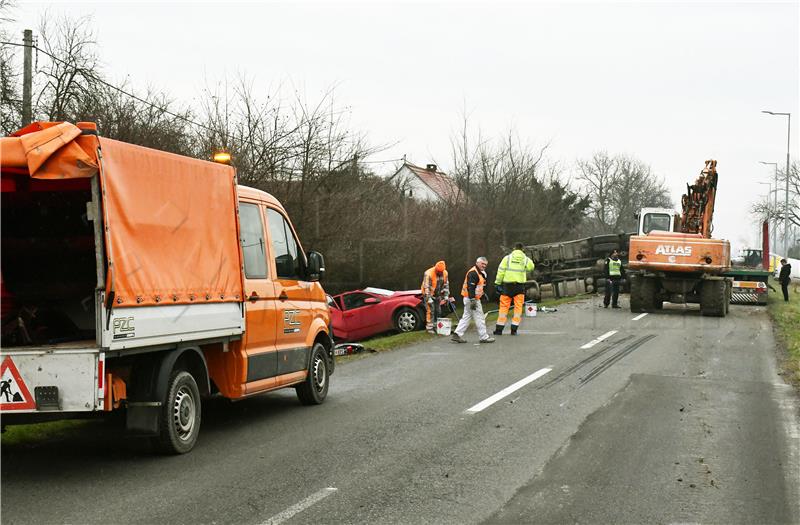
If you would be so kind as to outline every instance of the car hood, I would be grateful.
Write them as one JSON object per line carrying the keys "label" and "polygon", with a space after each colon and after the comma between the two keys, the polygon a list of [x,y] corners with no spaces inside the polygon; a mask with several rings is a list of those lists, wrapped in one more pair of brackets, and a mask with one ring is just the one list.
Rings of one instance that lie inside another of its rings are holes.
{"label": "car hood", "polygon": [[407,290],[403,291],[397,291],[393,294],[396,296],[406,296],[421,295],[422,292],[419,290]]}

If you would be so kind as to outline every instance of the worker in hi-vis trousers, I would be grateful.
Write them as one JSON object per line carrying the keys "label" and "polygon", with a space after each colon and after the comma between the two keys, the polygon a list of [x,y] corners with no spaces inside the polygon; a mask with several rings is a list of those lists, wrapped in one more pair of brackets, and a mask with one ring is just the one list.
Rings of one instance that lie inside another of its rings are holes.
{"label": "worker in hi-vis trousers", "polygon": [[421,287],[426,313],[426,330],[431,333],[435,333],[434,328],[434,322],[439,317],[440,311],[440,300],[449,300],[449,284],[445,261],[438,261],[435,265],[425,271]]}
{"label": "worker in hi-vis trousers", "polygon": [[485,257],[479,257],[473,267],[466,273],[462,289],[462,293],[464,309],[462,317],[451,337],[452,342],[464,343],[468,341],[463,337],[469,327],[470,321],[474,319],[479,336],[480,343],[492,343],[496,340],[489,336],[485,324],[485,319],[481,303],[481,299],[484,294],[486,279],[486,269],[488,262]]}
{"label": "worker in hi-vis trousers", "polygon": [[495,280],[495,284],[500,294],[500,301],[498,317],[494,335],[501,335],[507,321],[508,312],[513,298],[514,307],[511,325],[511,335],[516,335],[521,322],[524,303],[525,283],[527,279],[527,273],[534,271],[534,262],[528,258],[522,250],[523,246],[521,243],[516,243],[515,248],[510,254],[505,256],[500,263]]}

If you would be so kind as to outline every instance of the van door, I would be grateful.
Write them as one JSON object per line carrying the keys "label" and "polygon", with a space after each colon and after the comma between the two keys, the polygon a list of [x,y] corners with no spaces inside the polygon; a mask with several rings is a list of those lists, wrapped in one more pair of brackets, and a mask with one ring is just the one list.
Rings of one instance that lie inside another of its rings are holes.
{"label": "van door", "polygon": [[275,299],[275,287],[270,278],[267,254],[267,243],[261,207],[258,203],[240,202],[240,226],[245,278],[244,300],[246,321],[243,341],[247,359],[246,375],[247,393],[271,387],[275,382],[274,377],[278,374],[277,367],[276,338],[275,327],[278,323]]}
{"label": "van door", "polygon": [[276,307],[281,318],[277,324],[276,343],[278,354],[278,375],[306,369],[310,349],[307,345],[307,338],[313,316],[313,306],[311,302],[312,283],[303,281],[305,270],[305,257],[288,220],[280,211],[267,207],[267,218],[270,237],[271,255],[275,273],[273,281],[275,287]]}

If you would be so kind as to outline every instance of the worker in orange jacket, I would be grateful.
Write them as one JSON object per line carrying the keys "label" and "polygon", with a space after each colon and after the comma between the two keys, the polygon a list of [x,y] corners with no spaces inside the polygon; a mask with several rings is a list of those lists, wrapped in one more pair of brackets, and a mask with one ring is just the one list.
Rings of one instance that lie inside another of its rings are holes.
{"label": "worker in orange jacket", "polygon": [[485,319],[481,303],[481,299],[484,294],[487,277],[486,270],[489,261],[484,257],[478,257],[474,266],[466,273],[462,289],[462,293],[464,309],[462,316],[450,340],[457,343],[464,343],[468,341],[463,337],[469,327],[470,321],[474,319],[481,343],[492,343],[496,340],[488,335],[485,323]]}
{"label": "worker in orange jacket", "polygon": [[426,311],[426,330],[431,333],[435,333],[434,326],[434,322],[440,315],[440,300],[449,300],[449,284],[445,261],[438,261],[435,265],[425,271],[421,288],[423,296],[423,301]]}

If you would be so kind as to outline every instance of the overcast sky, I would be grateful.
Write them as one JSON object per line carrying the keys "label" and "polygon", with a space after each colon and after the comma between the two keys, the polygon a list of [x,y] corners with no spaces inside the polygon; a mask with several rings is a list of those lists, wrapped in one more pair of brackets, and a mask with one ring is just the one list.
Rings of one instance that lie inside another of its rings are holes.
{"label": "overcast sky", "polygon": [[[450,142],[465,107],[484,136],[499,136],[512,127],[524,141],[535,146],[550,142],[549,158],[574,174],[575,159],[589,157],[595,150],[631,154],[649,164],[667,182],[676,206],[687,182],[694,180],[707,158],[717,159],[720,176],[714,236],[731,239],[735,250],[755,242],[756,220],[748,213],[751,203],[767,193],[774,169],[758,161],[786,163],[787,117],[763,115],[761,110],[792,113],[791,157],[798,160],[800,77],[800,9],[797,2],[531,2],[527,3],[291,2],[109,2],[21,3],[16,11],[17,29],[36,28],[43,12],[92,15],[107,78],[128,78],[140,92],[150,84],[188,102],[196,98],[207,83],[245,71],[261,90],[300,87],[312,101],[335,84],[337,104],[350,107],[352,126],[366,133],[371,143],[397,143],[375,159],[407,158],[418,165],[434,161],[446,170],[450,165]],[[390,170],[393,164],[375,165],[380,170]]]}

